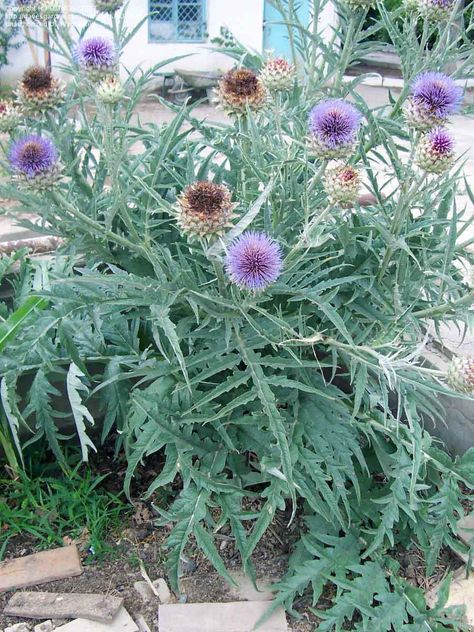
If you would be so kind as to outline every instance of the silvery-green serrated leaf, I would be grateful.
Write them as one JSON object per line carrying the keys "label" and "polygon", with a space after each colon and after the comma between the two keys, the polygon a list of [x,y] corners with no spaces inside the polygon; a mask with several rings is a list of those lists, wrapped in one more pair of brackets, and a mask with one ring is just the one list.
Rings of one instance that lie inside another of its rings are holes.
{"label": "silvery-green serrated leaf", "polygon": [[[0,386],[0,396],[3,407],[16,448],[18,454],[21,460],[22,465],[24,466],[23,453],[19,435],[20,426],[22,421],[24,425],[26,425],[24,421],[20,420],[21,414],[15,401],[11,401],[11,397],[8,382],[7,383],[8,377],[6,376],[2,378]],[[15,382],[11,385],[14,389],[17,383]]]}
{"label": "silvery-green serrated leaf", "polygon": [[87,433],[86,420],[91,426],[95,423],[93,418],[89,411],[83,403],[82,396],[88,394],[88,389],[83,383],[80,378],[85,377],[84,373],[79,368],[75,363],[71,363],[68,371],[66,380],[67,392],[81,448],[83,462],[88,460],[88,449],[96,450],[95,446]]}
{"label": "silvery-green serrated leaf", "polygon": [[193,532],[198,545],[217,571],[231,586],[237,586],[235,581],[228,572],[221,557],[220,556],[216,547],[213,539],[209,532],[203,527],[201,523],[197,523],[194,525]]}

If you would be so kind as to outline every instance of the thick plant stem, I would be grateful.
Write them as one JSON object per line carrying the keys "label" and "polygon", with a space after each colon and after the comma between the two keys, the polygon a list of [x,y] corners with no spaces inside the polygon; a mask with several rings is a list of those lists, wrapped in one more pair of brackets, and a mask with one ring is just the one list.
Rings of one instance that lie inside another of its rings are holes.
{"label": "thick plant stem", "polygon": [[431,317],[436,316],[443,315],[449,312],[465,305],[471,305],[474,300],[474,290],[463,297],[457,300],[450,303],[446,303],[442,305],[435,306],[421,310],[413,312],[413,316],[420,318]]}
{"label": "thick plant stem", "polygon": [[[422,173],[421,177],[416,178],[414,184],[404,195],[405,200],[398,205],[394,218],[392,222],[391,231],[393,238],[397,238],[400,234],[406,217],[406,213],[410,208],[413,202],[413,197],[414,197],[426,178],[426,173]],[[389,245],[387,248],[378,277],[379,280],[382,279],[386,271],[395,251],[393,247]]]}

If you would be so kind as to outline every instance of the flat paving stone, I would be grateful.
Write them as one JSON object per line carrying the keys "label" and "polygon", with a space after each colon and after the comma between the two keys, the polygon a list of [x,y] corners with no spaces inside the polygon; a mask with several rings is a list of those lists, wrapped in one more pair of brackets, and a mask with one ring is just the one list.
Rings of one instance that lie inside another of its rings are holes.
{"label": "flat paving stone", "polygon": [[271,585],[273,582],[269,579],[257,582],[257,590],[254,586],[250,578],[241,571],[230,570],[229,573],[237,585],[230,588],[231,598],[241,601],[243,600],[252,602],[257,601],[272,601],[274,595],[271,589]]}
{"label": "flat paving stone", "polygon": [[474,512],[460,519],[457,524],[458,528],[458,536],[466,545],[474,547]]}
{"label": "flat paving stone", "polygon": [[54,630],[54,626],[52,620],[48,620],[36,625],[34,628],[34,632],[51,632]]}
{"label": "flat paving stone", "polygon": [[[269,608],[269,601],[257,601],[253,602],[243,601],[241,602],[185,604],[163,605],[159,607],[159,632],[253,632],[257,623]],[[288,628],[284,609],[278,608],[265,623],[258,627],[258,632],[288,632]]]}
{"label": "flat paving stone", "polygon": [[459,573],[454,576],[451,584],[450,591],[446,607],[455,606],[466,606],[465,619],[469,626],[474,626],[474,576],[471,574],[466,580],[464,567]]}
{"label": "flat paving stone", "polygon": [[66,619],[83,617],[94,620],[107,622],[112,621],[123,605],[123,598],[100,594],[78,593],[54,593],[33,591],[29,592],[15,592],[5,607],[4,614],[21,618],[45,619],[49,618]]}
{"label": "flat paving stone", "polygon": [[60,627],[55,629],[55,632],[139,632],[139,629],[125,608],[122,608],[113,620],[108,623],[99,622],[81,618],[76,619]]}

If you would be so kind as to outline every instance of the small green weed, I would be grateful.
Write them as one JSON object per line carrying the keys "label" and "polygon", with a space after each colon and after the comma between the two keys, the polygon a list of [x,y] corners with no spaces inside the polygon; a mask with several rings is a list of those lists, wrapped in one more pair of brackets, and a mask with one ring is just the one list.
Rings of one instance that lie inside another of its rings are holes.
{"label": "small green weed", "polygon": [[27,534],[35,539],[38,548],[46,548],[56,545],[61,545],[70,538],[81,542],[97,558],[109,551],[105,539],[108,531],[119,525],[120,519],[128,509],[126,504],[117,496],[103,489],[100,485],[107,476],[97,475],[82,467],[57,477],[49,475],[31,480],[23,473],[18,480],[0,479],[0,559],[2,559],[9,541],[16,536]]}

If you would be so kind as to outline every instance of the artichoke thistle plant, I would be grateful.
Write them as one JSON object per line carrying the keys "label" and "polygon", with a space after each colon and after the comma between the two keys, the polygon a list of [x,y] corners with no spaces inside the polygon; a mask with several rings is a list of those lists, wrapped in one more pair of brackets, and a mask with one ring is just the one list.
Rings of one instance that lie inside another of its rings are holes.
{"label": "artichoke thistle plant", "polygon": [[[418,14],[380,9],[381,20],[365,31],[366,2],[338,3],[339,27],[332,33],[320,32],[317,19],[302,25],[292,2],[274,1],[289,29],[292,59],[274,64],[233,42],[225,50],[240,63],[224,76],[215,95],[230,118],[226,125],[199,120],[192,105],[162,104],[176,113],[171,124],[141,124],[134,114],[155,69],[130,71],[122,83],[118,78],[120,54],[133,35],[124,26],[122,3],[97,3],[101,23],[110,24],[109,36],[90,36],[85,28],[77,42],[60,18],[51,32],[52,47],[69,73],[69,88],[53,109],[32,115],[28,106],[18,110],[19,121],[3,140],[2,168],[12,179],[1,187],[1,197],[17,200],[20,210],[40,213],[40,229],[67,240],[57,257],[72,263],[53,267],[39,294],[48,301],[0,357],[2,410],[18,452],[41,440],[61,463],[72,432],[63,432],[64,411],[57,410],[58,385],[63,384],[70,404],[70,421],[84,461],[110,437],[129,460],[124,491],[151,454],[160,454],[162,468],[145,496],[165,490],[170,503],[156,505],[158,523],[174,524],[167,541],[170,581],[178,589],[184,551],[200,548],[225,578],[232,582],[213,538],[225,527],[229,529],[245,570],[253,576],[252,554],[277,513],[300,526],[286,574],[278,585],[276,602],[294,613],[294,600],[302,594],[320,619],[318,630],[381,630],[464,629],[457,612],[444,609],[446,590],[430,610],[419,592],[400,576],[395,550],[416,546],[423,552],[429,576],[443,547],[466,551],[454,536],[465,490],[474,485],[474,450],[454,459],[423,429],[424,418],[444,422],[439,396],[472,396],[472,360],[455,361],[448,375],[426,363],[423,352],[443,322],[469,326],[474,291],[463,278],[474,262],[468,230],[472,220],[456,196],[462,185],[474,199],[449,130],[450,117],[462,107],[463,84],[474,68],[474,52],[467,36],[445,12],[425,20],[421,37]],[[388,31],[401,60],[405,87],[386,106],[371,108],[358,88],[362,78],[346,77],[346,71],[375,45],[371,38],[380,28]],[[323,611],[318,601],[326,584],[336,585],[337,599]],[[19,389],[26,376],[31,386],[25,400]],[[326,1],[314,0],[313,15],[317,18]]]}

